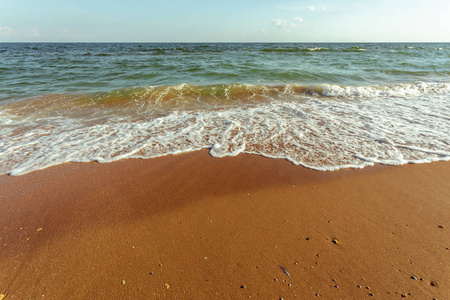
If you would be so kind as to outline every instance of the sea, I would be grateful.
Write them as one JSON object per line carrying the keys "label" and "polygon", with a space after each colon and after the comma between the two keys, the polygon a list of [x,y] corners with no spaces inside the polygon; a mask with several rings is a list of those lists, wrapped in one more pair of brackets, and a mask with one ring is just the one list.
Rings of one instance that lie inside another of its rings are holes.
{"label": "sea", "polygon": [[243,152],[277,159],[284,159],[301,166],[322,171],[371,166],[375,164],[394,165],[425,163],[450,160],[450,43],[444,43],[121,43],[0,43],[0,174],[19,175],[68,162],[97,162],[104,163],[131,158],[150,158],[207,149],[212,157],[236,156]]}

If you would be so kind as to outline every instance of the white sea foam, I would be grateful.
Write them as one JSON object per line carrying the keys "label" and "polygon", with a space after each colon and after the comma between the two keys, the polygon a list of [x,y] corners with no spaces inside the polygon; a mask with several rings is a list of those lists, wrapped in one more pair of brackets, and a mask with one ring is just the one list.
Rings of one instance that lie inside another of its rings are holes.
{"label": "white sea foam", "polygon": [[450,92],[450,83],[445,82],[443,83],[435,83],[418,82],[414,83],[410,83],[389,85],[358,86],[343,86],[332,84],[322,84],[314,86],[317,89],[321,89],[320,95],[330,97],[342,97],[349,98],[362,97],[366,98],[385,97],[399,97],[414,96],[434,94],[442,94]]}
{"label": "white sea foam", "polygon": [[428,83],[402,86],[398,85],[394,92],[382,89],[341,87],[333,85],[322,86],[325,94],[349,97],[371,95],[376,97],[345,100],[316,97],[312,95],[304,101],[298,101],[287,93],[285,98],[269,102],[227,106],[208,109],[173,110],[164,115],[130,120],[128,116],[117,116],[97,122],[73,117],[60,117],[51,119],[30,117],[26,118],[8,117],[8,113],[3,112],[0,130],[0,174],[18,175],[50,166],[67,162],[85,162],[89,161],[108,162],[128,158],[148,158],[209,148],[213,157],[234,156],[240,153],[251,153],[269,157],[287,159],[293,163],[319,170],[334,170],[344,168],[359,168],[377,163],[394,165],[409,163],[420,163],[450,159],[450,102],[447,94],[423,94],[430,89],[448,89],[448,84],[431,87]]}
{"label": "white sea foam", "polygon": [[317,51],[324,51],[329,50],[328,48],[318,47],[313,47],[311,48],[307,48],[307,50],[312,52]]}

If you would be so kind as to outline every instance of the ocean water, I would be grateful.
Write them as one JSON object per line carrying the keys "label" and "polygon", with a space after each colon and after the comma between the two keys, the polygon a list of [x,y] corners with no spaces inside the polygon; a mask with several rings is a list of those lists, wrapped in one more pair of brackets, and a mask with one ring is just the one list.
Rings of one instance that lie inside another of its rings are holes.
{"label": "ocean water", "polygon": [[42,43],[36,44],[0,43],[0,174],[18,175],[67,162],[107,162],[129,158],[148,158],[205,149],[214,157],[234,156],[240,153],[249,153],[288,160],[295,164],[322,171],[362,167],[377,164],[395,165],[450,160],[450,44],[212,44],[164,44],[114,43],[92,44]]}

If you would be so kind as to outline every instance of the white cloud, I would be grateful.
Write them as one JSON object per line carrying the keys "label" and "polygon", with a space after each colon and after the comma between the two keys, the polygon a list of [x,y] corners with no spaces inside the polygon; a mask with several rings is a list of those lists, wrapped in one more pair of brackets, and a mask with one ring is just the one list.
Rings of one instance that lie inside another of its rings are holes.
{"label": "white cloud", "polygon": [[22,38],[26,37],[31,38],[37,38],[41,36],[37,28],[31,28],[28,30],[17,30],[17,31],[7,26],[6,26],[1,27],[0,25],[0,37],[7,38]]}
{"label": "white cloud", "polygon": [[10,37],[17,36],[17,33],[11,28],[7,26],[3,26],[2,28],[0,25],[0,37]]}
{"label": "white cloud", "polygon": [[272,21],[271,25],[277,28],[285,31],[289,31],[290,28],[294,28],[297,27],[298,24],[303,22],[303,19],[299,17],[295,17],[291,20],[276,19],[272,19]]}
{"label": "white cloud", "polygon": [[31,28],[27,35],[30,37],[40,37],[40,34],[37,28]]}
{"label": "white cloud", "polygon": [[312,6],[308,6],[308,8],[311,12],[320,11],[325,11],[326,9],[326,7],[324,6],[320,7]]}

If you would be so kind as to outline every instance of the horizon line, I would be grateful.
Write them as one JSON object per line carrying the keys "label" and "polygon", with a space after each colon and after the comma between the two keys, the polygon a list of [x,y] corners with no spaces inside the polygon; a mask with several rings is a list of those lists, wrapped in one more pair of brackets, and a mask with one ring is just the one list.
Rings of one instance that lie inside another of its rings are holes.
{"label": "horizon line", "polygon": [[300,43],[324,43],[328,44],[349,43],[365,43],[363,44],[372,43],[386,44],[393,43],[450,43],[450,41],[331,41],[267,41],[249,41],[245,42],[231,41],[0,41],[0,44],[13,43],[53,43],[118,43],[143,43],[166,44],[184,43],[186,44],[190,43],[192,44],[196,43],[201,44],[260,44],[268,43],[279,44],[283,44],[291,43],[289,44]]}

